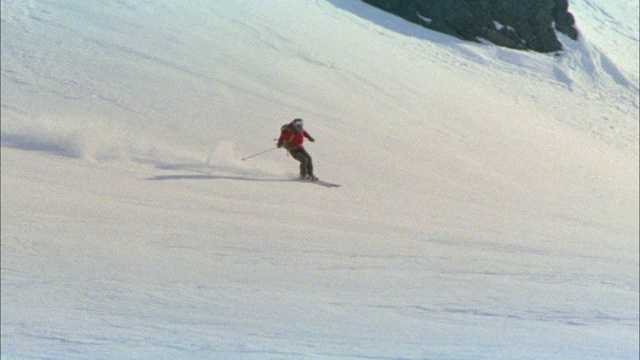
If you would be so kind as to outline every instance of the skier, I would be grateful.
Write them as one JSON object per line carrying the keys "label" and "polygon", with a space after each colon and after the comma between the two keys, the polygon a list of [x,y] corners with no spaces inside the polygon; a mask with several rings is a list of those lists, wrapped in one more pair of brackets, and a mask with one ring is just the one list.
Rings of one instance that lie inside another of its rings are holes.
{"label": "skier", "polygon": [[309,139],[312,143],[316,140],[308,134],[303,128],[303,119],[297,118],[290,123],[282,126],[281,130],[281,134],[278,140],[277,147],[279,148],[284,147],[294,159],[300,162],[300,179],[303,180],[317,181],[319,179],[314,176],[311,156],[308,153],[304,148],[302,144],[305,138]]}

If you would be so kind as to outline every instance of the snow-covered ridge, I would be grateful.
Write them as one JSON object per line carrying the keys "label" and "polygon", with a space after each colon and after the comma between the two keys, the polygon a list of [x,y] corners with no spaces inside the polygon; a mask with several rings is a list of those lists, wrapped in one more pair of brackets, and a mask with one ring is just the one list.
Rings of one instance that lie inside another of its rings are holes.
{"label": "snow-covered ridge", "polygon": [[[240,91],[260,100],[261,96],[259,88],[241,79],[247,72],[270,71],[270,58],[238,53],[214,34],[223,34],[230,24],[244,22],[227,14],[223,4],[217,5],[223,13],[204,7],[193,9],[178,5],[164,5],[164,9],[177,17],[169,22],[161,6],[144,6],[121,3],[94,5],[89,1],[74,7],[46,9],[48,5],[26,7],[16,2],[4,2],[3,23],[8,33],[23,27],[29,28],[12,36],[17,41],[26,37],[42,43],[29,54],[11,50],[13,41],[4,40],[3,73],[4,84],[28,92],[36,79],[31,79],[35,74],[51,71],[52,75],[36,82],[55,98],[44,105],[38,97],[23,104],[5,99],[4,113],[24,113],[48,122],[50,102],[72,103],[86,99],[119,112],[136,124],[133,132],[140,131],[140,122],[154,122],[153,117],[188,111],[190,115],[206,121],[206,110],[219,113],[233,92]],[[558,121],[593,132],[610,143],[632,147],[637,143],[638,75],[619,68],[617,62],[591,44],[562,38],[568,50],[557,58],[536,54],[514,52],[490,46],[480,47],[400,22],[366,5],[334,0],[333,5],[359,16],[354,37],[349,46],[371,46],[358,35],[373,25],[370,21],[415,38],[393,40],[401,48],[420,49],[415,55],[430,65],[417,61],[412,64],[400,62],[406,73],[427,80],[433,72],[457,69],[479,78],[488,77],[480,87],[500,84],[501,92],[513,99],[513,94],[560,102],[563,97],[578,95],[580,109],[595,101],[612,107],[614,113],[595,114],[589,119],[576,115],[581,111],[570,104],[551,115]],[[263,25],[256,18],[241,26],[237,41],[258,53],[294,55],[299,59],[312,65],[314,75],[322,76],[325,71],[334,76],[348,76],[354,89],[370,83],[380,90],[388,85],[368,75],[361,59],[356,60],[357,68],[344,54],[352,50],[322,39],[313,41],[313,29],[306,33],[285,23],[295,15],[291,12]],[[164,75],[152,78],[155,86],[139,106],[127,99],[141,95],[135,84],[144,82],[150,72],[140,70],[141,64],[156,72],[165,69],[184,78],[174,84]],[[287,89],[283,95],[291,99],[301,92],[313,91],[314,84],[307,85],[292,76],[286,67],[272,69]],[[184,88],[185,100],[176,98],[174,102],[191,104],[188,108],[163,103],[166,96],[161,89],[176,86]],[[567,88],[572,93],[558,92],[542,94],[527,90],[529,80]],[[48,27],[62,31],[66,44],[49,49],[47,37],[56,36]],[[433,89],[406,86],[416,99],[434,97]],[[6,116],[4,132],[24,140],[26,134],[13,134],[15,126],[22,129],[29,126],[13,125],[13,117]],[[385,64],[375,59],[386,56],[382,50],[371,59],[373,67],[384,70]],[[88,124],[79,118],[80,125],[70,131],[77,137]],[[64,49],[77,49],[71,58],[55,54]],[[256,73],[255,78],[272,84],[276,78]],[[113,61],[95,62],[95,58],[109,59],[103,54],[119,54]],[[273,40],[263,41],[261,32],[274,34]],[[106,73],[106,80],[92,78],[92,73]],[[110,121],[100,114],[89,123]],[[220,84],[214,94],[208,86],[208,82]],[[173,28],[198,30],[183,35]],[[388,72],[383,79],[407,76]],[[24,56],[43,58],[37,62],[25,61]],[[247,61],[256,61],[261,66],[250,69]],[[35,134],[34,144],[42,142],[42,134]],[[243,60],[232,62],[226,51]],[[63,138],[70,136],[62,130],[54,137]],[[114,92],[113,82],[126,84]],[[288,32],[294,34],[290,40],[282,41]],[[150,48],[150,44],[163,44],[160,48]],[[151,29],[149,33],[140,32],[141,27]],[[191,129],[181,129],[192,137]],[[208,142],[208,138],[199,138],[198,142]],[[188,49],[205,49],[194,53]],[[205,128],[205,134],[216,130]],[[57,140],[51,139],[53,148]]]}

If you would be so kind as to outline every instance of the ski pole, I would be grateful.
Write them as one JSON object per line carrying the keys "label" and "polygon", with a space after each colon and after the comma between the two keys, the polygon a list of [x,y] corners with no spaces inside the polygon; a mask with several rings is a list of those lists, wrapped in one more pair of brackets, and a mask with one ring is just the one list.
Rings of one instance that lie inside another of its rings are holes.
{"label": "ski pole", "polygon": [[251,158],[258,156],[273,150],[277,149],[277,147],[276,147],[265,150],[252,155],[248,156],[244,158],[242,158],[242,161],[244,161]]}

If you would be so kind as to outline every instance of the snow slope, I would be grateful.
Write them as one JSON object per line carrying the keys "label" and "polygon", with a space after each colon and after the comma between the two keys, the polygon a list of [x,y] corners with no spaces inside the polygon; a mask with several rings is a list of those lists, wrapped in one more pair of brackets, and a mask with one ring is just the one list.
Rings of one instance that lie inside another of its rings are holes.
{"label": "snow slope", "polygon": [[[578,43],[562,37],[566,52],[544,55],[462,42],[402,21],[356,0],[217,1],[213,4],[172,1],[65,2],[2,0],[2,206],[2,359],[267,359],[271,358],[490,359],[633,359],[638,357],[638,6],[624,1],[588,0],[571,4],[583,37]],[[242,162],[241,158],[273,147],[280,125],[301,116],[317,142],[308,144],[319,178],[343,184],[338,190],[292,181],[298,164],[279,150]]]}

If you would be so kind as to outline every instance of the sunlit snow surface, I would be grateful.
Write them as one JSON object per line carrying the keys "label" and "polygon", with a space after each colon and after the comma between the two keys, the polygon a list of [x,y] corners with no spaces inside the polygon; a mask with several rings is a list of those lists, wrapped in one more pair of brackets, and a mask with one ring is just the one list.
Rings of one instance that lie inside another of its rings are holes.
{"label": "sunlit snow surface", "polygon": [[[556,54],[522,52],[462,41],[415,26],[358,1],[96,1],[2,0],[1,299],[2,360],[29,359],[638,359],[638,3],[619,0],[571,1],[582,37],[578,43],[560,36],[566,50]],[[274,147],[280,125],[300,116],[317,142],[306,144],[320,178],[343,185],[334,189],[294,181],[298,164],[279,149],[242,162],[242,158]]]}

